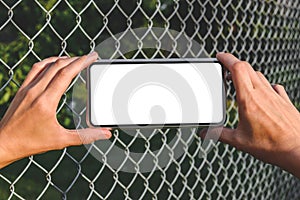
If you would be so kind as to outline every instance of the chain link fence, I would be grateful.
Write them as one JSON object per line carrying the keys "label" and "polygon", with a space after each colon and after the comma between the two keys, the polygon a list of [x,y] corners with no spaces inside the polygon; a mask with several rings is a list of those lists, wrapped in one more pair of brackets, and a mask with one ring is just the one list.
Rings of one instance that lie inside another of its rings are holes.
{"label": "chain link fence", "polygon": [[[240,58],[249,61],[254,68],[264,73],[270,82],[283,84],[294,104],[300,109],[300,1],[282,0],[258,0],[252,1],[226,0],[135,0],[67,1],[57,0],[13,1],[0,1],[0,111],[2,117],[33,63],[51,55],[83,55],[96,48],[98,44],[112,37],[117,43],[109,49],[98,49],[101,58],[137,59],[184,57],[200,57],[204,55],[213,58],[218,51],[225,51],[233,53]],[[151,152],[165,148],[169,149],[170,162],[167,166],[144,173],[139,170],[141,163],[133,162],[136,172],[130,173],[112,167],[106,161],[109,155],[110,147],[104,153],[94,145],[68,148],[30,157],[19,161],[5,168],[0,171],[0,199],[155,199],[300,199],[300,181],[278,168],[263,163],[244,153],[240,152],[229,146],[219,143],[209,143],[212,150],[205,157],[199,158],[198,154],[206,151],[201,146],[201,141],[195,129],[180,130],[175,128],[158,130],[132,130],[132,137],[119,130],[113,130],[112,146],[116,145],[123,149],[126,155],[130,151]],[[58,108],[57,117],[61,124],[68,128],[80,127],[82,122],[73,118],[85,118],[85,108],[75,108],[71,101],[72,86],[63,97]],[[226,126],[234,128],[238,119],[235,93],[232,83],[227,82],[227,117]],[[115,38],[116,33],[134,33],[134,29],[143,27],[147,30],[141,35],[136,35],[135,51],[122,54],[122,34]],[[158,44],[167,38],[171,38],[172,51],[163,51]],[[144,49],[142,44],[150,37],[157,43],[156,48]],[[185,152],[180,158],[175,159],[173,149],[180,144]],[[186,47],[180,50],[176,43],[181,36],[187,39]],[[160,37],[155,36],[151,31],[155,26],[164,29]],[[180,139],[183,134],[189,134],[192,142],[188,144]],[[82,72],[74,81],[85,83],[85,76]],[[188,46],[191,40],[197,41],[202,48]],[[104,159],[100,163],[90,152],[96,152]],[[169,145],[170,138],[179,138],[173,146]],[[132,159],[128,155],[119,167]],[[157,162],[158,157],[153,156],[153,163]],[[177,35],[172,34],[171,30],[175,30]]]}

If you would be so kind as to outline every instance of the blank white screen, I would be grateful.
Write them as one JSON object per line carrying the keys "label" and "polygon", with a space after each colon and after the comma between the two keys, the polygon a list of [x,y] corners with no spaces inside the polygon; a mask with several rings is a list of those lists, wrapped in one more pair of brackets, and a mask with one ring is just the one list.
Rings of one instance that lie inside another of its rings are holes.
{"label": "blank white screen", "polygon": [[114,64],[104,64],[96,63],[90,67],[89,71],[90,103],[90,122],[94,125],[113,125],[158,124],[194,124],[219,123],[223,121],[224,113],[224,98],[222,74],[222,69],[220,63],[146,63],[140,64],[136,63]]}

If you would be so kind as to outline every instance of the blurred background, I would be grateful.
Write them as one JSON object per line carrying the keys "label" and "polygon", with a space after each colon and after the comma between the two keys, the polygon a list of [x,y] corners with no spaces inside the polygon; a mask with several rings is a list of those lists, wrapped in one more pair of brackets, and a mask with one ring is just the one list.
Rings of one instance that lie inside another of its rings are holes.
{"label": "blurred background", "polygon": [[[114,0],[89,1],[69,0],[62,1],[50,0],[21,1],[12,0],[10,1],[0,1],[0,115],[3,116],[19,87],[34,63],[52,55],[67,56],[83,55],[93,51],[97,45],[109,38],[120,42],[123,37],[116,38],[112,36],[122,32],[133,33],[135,28],[145,28],[146,32],[142,35],[137,35],[135,43],[126,44],[138,50],[123,54],[118,45],[113,45],[108,49],[97,49],[101,59],[119,58],[120,59],[178,58],[214,57],[217,52],[224,51],[233,53],[238,57],[251,63],[255,69],[263,72],[270,82],[283,84],[295,106],[300,110],[300,1],[257,0],[253,1],[223,0]],[[129,136],[119,130],[113,130],[112,144],[124,149],[139,152],[158,150],[162,148],[169,148],[171,164],[166,167],[147,173],[140,173],[136,162],[137,169],[136,173],[128,173],[112,168],[106,163],[99,162],[90,153],[94,147],[72,147],[59,151],[55,151],[24,159],[0,170],[0,199],[165,199],[300,199],[300,182],[280,169],[263,163],[226,145],[219,143],[211,143],[212,151],[204,158],[198,158],[199,152],[204,151],[201,147],[201,140],[194,130],[185,130],[191,134],[192,141],[190,145],[183,144],[185,152],[179,159],[172,158],[172,148],[167,143],[176,136],[180,136],[180,130],[175,128],[153,131],[150,138]],[[59,122],[66,128],[78,127],[78,121],[74,120],[74,116],[85,119],[85,108],[75,109],[71,106],[72,88],[63,95],[57,114]],[[227,83],[227,117],[226,126],[234,128],[238,119],[234,88],[231,83]],[[172,39],[172,51],[166,51],[159,48],[143,49],[143,42],[152,40],[158,44],[167,38]],[[155,26],[165,30],[161,37],[156,37],[151,31]],[[178,45],[177,39],[183,37],[187,39],[186,48]],[[197,41],[202,48],[192,48],[190,41]],[[85,75],[83,74],[75,78],[85,84]],[[134,135],[143,135],[143,130],[131,130]],[[85,93],[72,98],[85,99]],[[106,152],[99,152],[104,158]]]}

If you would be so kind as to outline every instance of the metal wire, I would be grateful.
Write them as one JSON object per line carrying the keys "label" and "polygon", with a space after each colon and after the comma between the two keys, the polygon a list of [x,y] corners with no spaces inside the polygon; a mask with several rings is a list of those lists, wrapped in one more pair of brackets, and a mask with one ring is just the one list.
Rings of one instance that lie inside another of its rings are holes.
{"label": "metal wire", "polygon": [[[51,54],[70,55],[88,53],[107,38],[112,38],[114,45],[110,50],[100,49],[100,58],[116,58],[127,59],[146,58],[199,57],[205,55],[213,58],[217,52],[224,51],[233,53],[241,59],[249,61],[255,69],[263,72],[270,82],[283,84],[293,102],[299,109],[300,101],[300,5],[299,1],[280,0],[276,1],[200,0],[164,0],[148,1],[142,0],[122,1],[118,0],[112,1],[32,1],[31,6],[25,1],[0,1],[0,49],[4,49],[0,57],[1,74],[0,79],[1,108],[2,116],[23,78],[28,72],[27,67]],[[206,150],[201,147],[201,140],[194,129],[189,130],[191,144],[182,139],[184,130],[172,129],[148,130],[138,129],[133,131],[130,137],[119,130],[115,130],[110,147],[104,152],[94,144],[86,147],[71,147],[63,150],[30,157],[17,162],[0,171],[0,198],[9,199],[132,199],[300,199],[300,182],[287,173],[276,167],[265,164],[244,153],[240,152],[229,146],[219,143],[210,143],[212,151],[202,158],[197,156]],[[63,97],[58,110],[58,117],[62,124],[67,123],[64,119],[76,119],[72,127],[81,127],[85,117],[86,107],[76,108],[70,101],[71,86]],[[234,128],[238,120],[235,92],[232,83],[227,82],[227,117],[226,126]],[[129,152],[138,148],[143,154],[150,153],[157,168],[145,174],[141,169],[143,161],[136,162]],[[124,149],[125,158],[117,168],[110,165],[108,161],[113,145]],[[131,44],[136,50],[125,54],[122,50],[125,34],[131,34],[137,42]],[[163,167],[158,166],[159,155],[152,152],[166,148],[171,162]],[[128,173],[121,170],[127,161],[136,169],[135,173]],[[147,38],[155,42],[155,49],[148,50],[144,48]],[[184,152],[179,158],[175,158],[174,148],[181,145]],[[165,51],[161,48],[163,41],[170,41],[171,51]],[[85,77],[82,73],[73,83],[78,82],[85,84]],[[153,31],[156,26],[164,30],[157,36]],[[136,34],[135,29],[145,27],[144,34]],[[92,153],[101,155],[101,163],[93,157]],[[10,35],[20,38],[14,43],[9,40]],[[169,142],[170,138],[178,138],[172,147]],[[182,38],[187,41],[184,47],[179,44]],[[191,40],[199,42],[200,47],[193,46]],[[40,17],[32,16],[34,12]]]}

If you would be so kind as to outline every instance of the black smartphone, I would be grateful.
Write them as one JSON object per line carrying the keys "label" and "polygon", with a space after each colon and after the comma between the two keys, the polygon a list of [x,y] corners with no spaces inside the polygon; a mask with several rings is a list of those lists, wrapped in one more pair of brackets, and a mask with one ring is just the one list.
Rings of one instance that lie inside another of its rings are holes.
{"label": "black smartphone", "polygon": [[95,127],[109,127],[116,128],[125,127],[129,128],[146,127],[171,127],[219,125],[225,122],[225,102],[226,98],[224,82],[224,73],[222,65],[215,59],[155,59],[137,60],[101,60],[88,67],[87,74],[88,99],[87,112],[87,121],[90,126]]}

